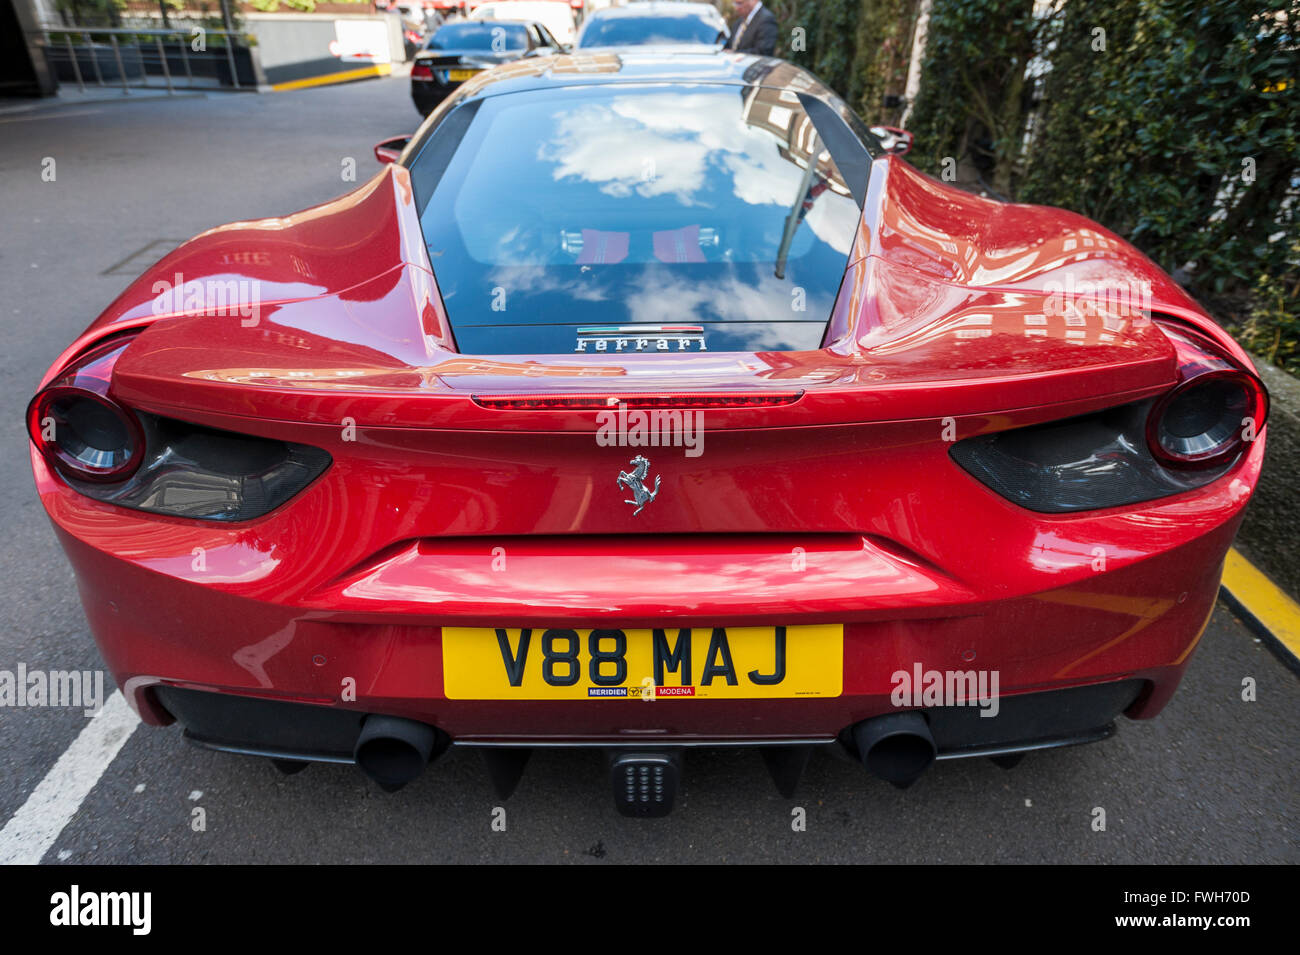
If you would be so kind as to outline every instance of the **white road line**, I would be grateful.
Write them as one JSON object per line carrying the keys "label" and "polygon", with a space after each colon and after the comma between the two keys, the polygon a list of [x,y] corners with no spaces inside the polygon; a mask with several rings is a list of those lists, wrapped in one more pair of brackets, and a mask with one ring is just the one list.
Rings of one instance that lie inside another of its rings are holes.
{"label": "white road line", "polygon": [[0,832],[0,864],[38,864],[56,840],[139,723],[139,717],[127,704],[120,692],[114,692],[98,715],[89,722]]}

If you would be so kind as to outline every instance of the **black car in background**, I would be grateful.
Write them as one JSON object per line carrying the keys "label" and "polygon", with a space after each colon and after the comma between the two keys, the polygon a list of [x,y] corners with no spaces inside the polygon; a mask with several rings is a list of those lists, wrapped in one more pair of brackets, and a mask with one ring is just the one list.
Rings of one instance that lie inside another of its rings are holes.
{"label": "black car in background", "polygon": [[493,19],[480,21],[458,21],[442,25],[431,37],[423,50],[416,54],[411,73],[411,93],[414,104],[422,115],[426,115],[462,83],[484,69],[526,57],[562,52],[563,48],[545,26],[534,21]]}
{"label": "black car in background", "polygon": [[668,45],[709,46],[721,48],[729,38],[729,30],[723,17],[711,3],[651,0],[596,10],[587,17],[574,44],[575,49],[624,46]]}

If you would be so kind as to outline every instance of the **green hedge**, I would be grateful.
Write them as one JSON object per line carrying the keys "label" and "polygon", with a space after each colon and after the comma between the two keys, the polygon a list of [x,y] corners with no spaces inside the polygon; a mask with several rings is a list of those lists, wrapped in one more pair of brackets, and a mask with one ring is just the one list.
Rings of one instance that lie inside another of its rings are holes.
{"label": "green hedge", "polygon": [[[1059,39],[1017,199],[1073,207],[1130,239],[1167,270],[1178,271],[1251,348],[1293,371],[1300,371],[1300,257],[1297,238],[1300,169],[1300,0],[1289,2],[1290,35],[1277,17],[1278,0],[1146,0],[1116,6],[1095,0],[1069,0],[1059,32]],[[1106,50],[1096,52],[1091,30],[1105,27]]]}
{"label": "green hedge", "polygon": [[[896,124],[902,107],[887,109],[884,105],[885,95],[901,96],[904,90],[919,0],[788,0],[769,4],[778,17],[782,28],[777,54],[810,70],[844,97],[864,119],[872,123]],[[805,49],[793,49],[792,38],[796,29],[802,29]]]}
{"label": "green hedge", "polygon": [[917,141],[915,163],[937,175],[945,159],[956,159],[963,168],[963,181],[977,174],[997,193],[1008,197],[1013,191],[1034,84],[1024,80],[1032,59],[1041,51],[1053,21],[1035,19],[1033,0],[933,0],[920,89],[909,126]]}
{"label": "green hedge", "polygon": [[[938,176],[946,159],[957,160],[960,181],[978,183],[1007,198],[1074,208],[1127,238],[1186,283],[1251,349],[1300,374],[1300,0],[1068,0],[1035,8],[1034,0],[933,0],[920,93],[908,125],[918,141],[910,160]],[[820,75],[873,123],[895,120],[880,104],[884,93],[903,93],[917,0],[791,0],[774,4],[785,28],[805,27],[809,49],[783,54]]]}

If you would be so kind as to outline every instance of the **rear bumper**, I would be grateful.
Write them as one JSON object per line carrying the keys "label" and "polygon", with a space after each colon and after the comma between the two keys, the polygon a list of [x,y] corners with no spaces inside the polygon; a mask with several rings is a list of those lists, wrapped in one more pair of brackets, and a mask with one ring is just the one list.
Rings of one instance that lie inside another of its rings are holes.
{"label": "rear bumper", "polygon": [[[153,700],[184,727],[185,738],[195,745],[224,752],[300,761],[350,764],[366,713],[356,710],[231,695],[159,685],[153,689]],[[1022,695],[1005,699],[996,719],[984,719],[975,707],[922,708],[938,749],[938,759],[1001,755],[1102,740],[1114,732],[1114,720],[1146,691],[1146,683],[1137,679]],[[856,756],[848,726],[833,739],[700,739],[587,741],[586,745],[628,748],[648,744],[656,748],[668,747],[742,745],[838,744]],[[459,745],[485,747],[499,744],[469,742]],[[571,741],[560,745],[585,745]]]}
{"label": "rear bumper", "polygon": [[[1155,715],[1173,694],[1214,605],[1223,561],[1236,521],[1161,555],[1037,593],[995,600],[952,594],[944,601],[938,585],[912,598],[863,596],[864,579],[852,581],[857,601],[823,595],[810,583],[805,599],[790,595],[767,601],[758,583],[744,613],[725,596],[706,597],[702,574],[691,570],[677,578],[681,605],[651,608],[644,593],[623,605],[577,613],[540,594],[534,606],[512,603],[498,609],[457,603],[416,611],[410,589],[393,595],[384,611],[374,605],[381,590],[369,590],[364,611],[341,599],[338,606],[288,606],[177,578],[101,552],[64,533],[92,630],[117,681],[147,723],[169,723],[169,708],[155,703],[154,688],[171,686],[302,704],[353,714],[380,713],[438,726],[458,743],[521,744],[645,741],[833,741],[846,726],[896,710],[893,675],[899,670],[996,672],[1000,698],[1135,680],[1143,691],[1118,707],[1137,719]],[[540,614],[551,627],[750,626],[769,623],[843,623],[843,691],[836,697],[768,699],[507,701],[447,698],[444,690],[441,623],[465,626],[532,626]],[[570,589],[610,568],[609,558],[595,553],[585,574],[564,563]],[[880,575],[891,589],[903,578]],[[363,575],[372,584],[384,576],[377,571]],[[475,562],[491,560],[489,547]],[[188,553],[173,562],[191,565]]]}
{"label": "rear bumper", "polygon": [[420,112],[426,114],[430,111],[460,86],[460,82],[444,84],[436,81],[411,82],[411,96],[414,104]]}
{"label": "rear bumper", "polygon": [[[483,745],[662,744],[835,741],[846,726],[896,711],[893,674],[901,670],[997,672],[1000,698],[1136,680],[1142,690],[1116,709],[1135,719],[1156,716],[1174,693],[1215,602],[1223,562],[1258,471],[1262,447],[1255,447],[1242,469],[1197,492],[1134,508],[1064,518],[1023,513],[980,489],[971,496],[992,515],[969,510],[964,524],[941,523],[944,497],[910,515],[949,535],[937,552],[952,555],[947,569],[876,536],[842,534],[602,535],[515,537],[422,537],[377,547],[364,537],[386,531],[381,514],[344,493],[341,467],[265,521],[224,527],[155,518],[88,501],[33,462],[42,499],[73,567],[92,632],[117,683],[146,722],[164,726],[174,715],[154,695],[165,686],[292,703],[361,716],[377,713],[437,726],[456,743]],[[448,699],[444,691],[441,627],[721,627],[800,624],[843,624],[843,678],[841,695],[821,698],[522,701]]]}

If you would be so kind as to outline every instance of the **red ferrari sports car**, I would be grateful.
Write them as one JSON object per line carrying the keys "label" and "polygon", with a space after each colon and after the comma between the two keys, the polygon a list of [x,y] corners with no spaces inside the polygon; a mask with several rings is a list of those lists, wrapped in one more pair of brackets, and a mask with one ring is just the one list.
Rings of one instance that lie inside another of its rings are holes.
{"label": "red ferrari sports car", "polygon": [[790,63],[744,55],[650,51],[527,59],[475,77],[439,106],[384,169],[356,191],[303,213],[215,228],[187,242],[135,281],[54,363],[28,409],[33,468],[40,496],[74,569],[92,631],[120,688],[148,724],[179,722],[199,746],[270,757],[288,772],[312,761],[354,763],[387,790],[408,782],[450,745],[480,748],[494,783],[508,795],[535,746],[588,746],[606,751],[615,803],[628,815],[660,815],[672,807],[689,747],[756,746],[786,793],[816,746],[848,754],[885,779],[907,786],[935,760],[991,755],[1007,765],[1025,751],[1103,739],[1119,717],[1152,718],[1173,695],[1214,605],[1222,563],[1260,473],[1268,398],[1245,353],[1167,276],[1117,236],[1071,212],[980,199],[921,174],[886,149],[833,92]]}

